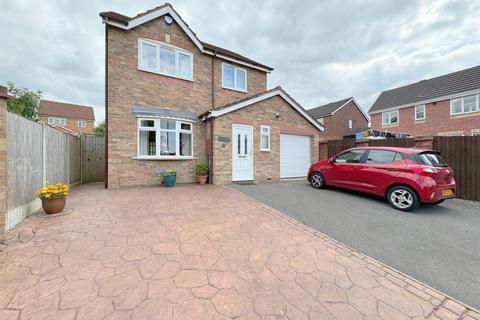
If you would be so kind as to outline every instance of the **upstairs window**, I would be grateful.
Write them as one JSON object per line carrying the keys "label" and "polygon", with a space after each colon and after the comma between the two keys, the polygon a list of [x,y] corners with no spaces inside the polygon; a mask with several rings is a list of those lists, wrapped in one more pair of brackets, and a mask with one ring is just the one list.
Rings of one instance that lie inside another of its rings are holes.
{"label": "upstairs window", "polygon": [[138,121],[138,156],[141,158],[191,158],[193,155],[193,132],[192,123],[185,122],[173,119],[150,119],[140,118]]}
{"label": "upstairs window", "polygon": [[53,117],[48,117],[48,124],[51,125],[60,125],[65,126],[66,124],[66,120],[65,118]]}
{"label": "upstairs window", "polygon": [[397,110],[393,111],[383,112],[382,115],[382,125],[398,124],[399,122],[399,111]]}
{"label": "upstairs window", "polygon": [[353,124],[352,120],[348,120],[348,128],[351,129],[353,128]]}
{"label": "upstairs window", "polygon": [[476,112],[480,111],[479,101],[480,97],[480,93],[476,95],[471,95],[453,99],[450,100],[451,115],[463,114],[468,113]]}
{"label": "upstairs window", "polygon": [[86,122],[87,124],[86,120],[78,120],[77,126],[80,128],[86,128]]}
{"label": "upstairs window", "polygon": [[247,72],[245,69],[236,67],[226,64],[222,64],[222,84],[223,88],[235,90],[245,92],[247,91]]}
{"label": "upstairs window", "polygon": [[415,120],[424,120],[426,117],[426,109],[424,103],[423,105],[419,105],[415,106]]}
{"label": "upstairs window", "polygon": [[261,146],[260,150],[263,151],[270,151],[270,126],[261,125],[261,134],[260,138],[261,142]]}
{"label": "upstairs window", "polygon": [[164,75],[175,77],[188,80],[193,80],[193,55],[189,52],[166,44],[148,40],[139,39],[138,68],[141,70],[158,73]]}

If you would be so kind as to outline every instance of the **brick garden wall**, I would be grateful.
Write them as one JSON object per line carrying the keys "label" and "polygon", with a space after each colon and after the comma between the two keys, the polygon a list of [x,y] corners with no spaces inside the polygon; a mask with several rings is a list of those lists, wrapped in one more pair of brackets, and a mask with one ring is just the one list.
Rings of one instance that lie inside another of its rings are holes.
{"label": "brick garden wall", "polygon": [[[158,160],[137,160],[131,159],[137,155],[137,123],[132,111],[133,104],[164,107],[194,112],[201,114],[212,107],[212,57],[201,53],[177,24],[173,22],[171,26],[167,26],[162,19],[157,19],[127,31],[108,26],[108,145],[108,187],[115,188],[126,186],[149,185],[159,184],[161,180],[159,173],[166,168],[177,168],[177,182],[192,182],[196,180],[194,169],[197,160],[206,160],[206,125],[198,120],[193,127],[194,135],[193,139],[195,160],[176,160],[172,161]],[[146,38],[164,42],[166,34],[170,35],[171,40],[170,44],[187,50],[193,54],[193,81],[184,80],[138,70],[138,37]],[[247,68],[248,93],[240,93],[229,90],[221,89],[221,60],[215,59],[215,106],[250,96],[266,89],[266,73]]]}
{"label": "brick garden wall", "polygon": [[[214,152],[213,179],[213,184],[223,184],[230,183],[232,178],[232,156],[231,143],[222,142],[217,138],[222,137],[232,137],[232,124],[245,124],[253,126],[254,177],[255,181],[263,181],[268,179],[275,180],[279,180],[280,168],[280,132],[301,133],[307,135],[311,135],[311,152],[312,162],[317,161],[318,157],[319,138],[320,132],[316,128],[279,96],[273,97],[225,115],[215,119],[213,123]],[[260,125],[270,125],[271,150],[267,152],[260,150]],[[279,118],[275,116],[277,112],[281,114]]]}
{"label": "brick garden wall", "polygon": [[415,121],[415,106],[400,109],[399,114],[399,124],[382,126],[382,113],[371,114],[371,129],[376,130],[396,132],[409,134],[413,136],[457,135],[471,135],[473,130],[480,131],[480,112],[470,114],[458,115],[454,116],[450,115],[450,100],[445,100],[434,103],[430,103],[426,104],[426,120]]}

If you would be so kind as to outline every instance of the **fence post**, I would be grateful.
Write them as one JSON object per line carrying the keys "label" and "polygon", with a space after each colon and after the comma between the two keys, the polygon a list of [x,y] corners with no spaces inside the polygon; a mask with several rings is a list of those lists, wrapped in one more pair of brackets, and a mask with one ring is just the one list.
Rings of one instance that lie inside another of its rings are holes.
{"label": "fence post", "polygon": [[46,156],[47,158],[46,145],[47,144],[46,137],[46,127],[45,123],[42,123],[42,183],[43,187],[46,183],[47,181],[47,161]]}
{"label": "fence post", "polygon": [[13,98],[8,95],[7,88],[0,86],[0,235],[4,235],[6,228],[7,194],[7,141],[6,137],[7,131],[7,106],[6,102],[8,98]]}

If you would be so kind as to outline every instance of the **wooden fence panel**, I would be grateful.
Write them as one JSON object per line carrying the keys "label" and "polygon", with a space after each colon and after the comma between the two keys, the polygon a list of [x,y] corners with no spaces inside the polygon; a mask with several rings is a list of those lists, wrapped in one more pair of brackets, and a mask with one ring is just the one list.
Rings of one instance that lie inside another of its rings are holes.
{"label": "wooden fence panel", "polygon": [[87,136],[81,136],[82,154],[82,183],[95,182],[99,182],[104,181],[105,171],[105,137]]}
{"label": "wooden fence panel", "polygon": [[457,185],[457,197],[470,200],[480,201],[480,136],[457,136],[455,137],[434,137],[434,149],[440,152],[441,156],[447,161],[454,171],[454,175]]}
{"label": "wooden fence panel", "polygon": [[339,153],[344,150],[355,147],[355,139],[343,139],[339,140],[330,140],[327,142],[328,152],[328,157],[331,157]]}
{"label": "wooden fence panel", "polygon": [[44,127],[45,133],[45,138],[47,150],[46,151],[46,181],[52,184],[61,183],[68,183],[68,169],[67,134],[62,133],[55,129],[47,126]]}
{"label": "wooden fence panel", "polygon": [[80,184],[81,178],[81,142],[79,138],[69,135],[68,134],[69,158],[69,184],[74,185]]}
{"label": "wooden fence panel", "polygon": [[372,140],[368,140],[369,144],[369,146],[378,146],[397,147],[401,147],[408,148],[413,147],[415,143],[414,138],[400,138],[398,139],[386,139]]}

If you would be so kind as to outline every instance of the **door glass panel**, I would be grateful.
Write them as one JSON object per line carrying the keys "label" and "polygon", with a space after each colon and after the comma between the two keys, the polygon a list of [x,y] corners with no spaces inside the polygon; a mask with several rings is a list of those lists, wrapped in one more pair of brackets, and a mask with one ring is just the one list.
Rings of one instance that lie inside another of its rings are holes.
{"label": "door glass panel", "polygon": [[364,153],[364,150],[352,150],[342,154],[335,158],[335,163],[360,163]]}
{"label": "door glass panel", "polygon": [[370,150],[367,159],[366,163],[376,164],[389,163],[394,162],[395,155],[396,153],[391,151],[379,150]]}
{"label": "door glass panel", "polygon": [[237,154],[240,155],[241,153],[241,134],[238,134],[237,139]]}
{"label": "door glass panel", "polygon": [[249,136],[245,135],[245,153],[243,154],[247,155],[248,149],[248,143],[247,139],[248,141],[248,137]]}

